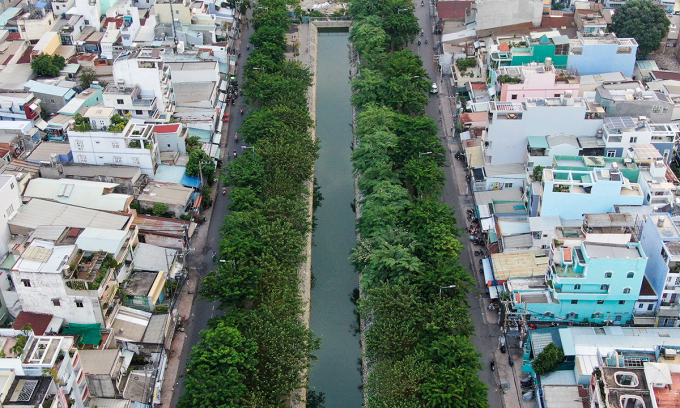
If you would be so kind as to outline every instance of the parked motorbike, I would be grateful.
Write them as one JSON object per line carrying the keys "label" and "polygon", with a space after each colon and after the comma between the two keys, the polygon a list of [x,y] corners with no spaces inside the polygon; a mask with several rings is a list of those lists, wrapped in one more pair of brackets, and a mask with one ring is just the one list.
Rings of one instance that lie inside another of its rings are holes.
{"label": "parked motorbike", "polygon": [[493,360],[491,360],[490,365],[491,370],[494,371],[495,371],[495,361]]}

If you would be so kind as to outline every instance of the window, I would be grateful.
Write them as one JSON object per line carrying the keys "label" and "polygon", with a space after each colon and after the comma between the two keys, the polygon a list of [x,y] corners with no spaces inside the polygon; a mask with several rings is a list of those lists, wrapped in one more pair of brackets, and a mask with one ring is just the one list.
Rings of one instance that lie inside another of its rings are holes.
{"label": "window", "polygon": [[581,285],[579,284],[575,284],[574,286],[574,290],[579,290],[581,289]]}
{"label": "window", "polygon": [[55,100],[54,99],[50,99],[50,101],[53,105],[55,102]]}
{"label": "window", "polygon": [[652,311],[654,309],[654,305],[655,304],[652,303],[648,304],[647,310],[650,311]]}
{"label": "window", "polygon": [[122,164],[122,157],[120,156],[113,156],[113,160],[115,164]]}
{"label": "window", "polygon": [[609,284],[604,284],[600,286],[600,290],[604,291],[608,291],[609,287]]}
{"label": "window", "polygon": [[84,148],[84,141],[80,140],[76,140],[75,142],[76,144],[76,148],[79,150],[83,150]]}
{"label": "window", "polygon": [[169,144],[167,144],[167,147],[171,147],[171,145]]}
{"label": "window", "polygon": [[26,287],[31,287],[31,283],[29,279],[23,279],[21,280],[25,288]]}
{"label": "window", "polygon": [[578,319],[578,314],[574,312],[570,312],[567,316],[568,319]]}
{"label": "window", "polygon": [[13,181],[10,185],[11,189],[14,189],[14,184]]}
{"label": "window", "polygon": [[517,94],[513,94],[512,96],[511,94],[511,99],[513,100],[517,100],[518,95]]}
{"label": "window", "polygon": [[623,293],[625,294],[629,294],[631,292],[631,288],[627,287],[628,288],[624,288]]}
{"label": "window", "polygon": [[619,305],[625,305],[626,301],[625,300],[621,300],[617,303],[619,303]]}
{"label": "window", "polygon": [[612,272],[606,272],[605,274],[605,278],[612,278],[612,274],[613,276]]}
{"label": "window", "polygon": [[578,304],[578,300],[571,300],[571,304]]}
{"label": "window", "polygon": [[134,164],[140,164],[140,160],[139,157],[132,157],[131,159]]}
{"label": "window", "polygon": [[177,16],[179,14],[179,10],[177,10],[175,12]]}
{"label": "window", "polygon": [[607,157],[616,157],[616,151],[614,150],[608,150],[606,153]]}
{"label": "window", "polygon": [[644,308],[644,304],[642,303],[641,302],[638,306],[639,310],[640,309]]}
{"label": "window", "polygon": [[11,216],[14,211],[13,205],[11,203],[10,205],[7,209],[6,212],[6,216],[9,217]]}
{"label": "window", "polygon": [[597,319],[601,318],[602,314],[600,312],[596,312],[591,315],[591,318],[593,318]]}
{"label": "window", "polygon": [[559,97],[562,95],[558,93],[559,94],[554,94],[554,97],[558,98]]}
{"label": "window", "polygon": [[83,302],[82,300],[75,300],[76,307],[81,308],[83,308],[84,307]]}
{"label": "window", "polygon": [[597,304],[604,304],[604,300],[597,300]]}
{"label": "window", "polygon": [[652,113],[655,114],[661,114],[663,111],[663,106],[657,105],[652,107]]}
{"label": "window", "polygon": [[627,274],[627,278],[632,279],[630,278],[634,278],[635,273],[633,272],[628,272]]}
{"label": "window", "polygon": [[119,143],[115,141],[113,141],[111,142],[112,148],[119,148]]}
{"label": "window", "polygon": [[512,188],[513,184],[514,183],[505,183],[504,186],[504,188]]}
{"label": "window", "polygon": [[630,143],[637,143],[637,137],[630,137]]}
{"label": "window", "polygon": [[60,300],[57,298],[53,299],[52,300],[53,306],[60,306]]}
{"label": "window", "polygon": [[135,110],[135,113],[138,115],[142,115],[143,113],[143,111],[141,110]]}
{"label": "window", "polygon": [[118,105],[122,105],[124,104],[124,100],[122,99],[117,99],[117,103]]}
{"label": "window", "polygon": [[81,163],[87,163],[87,156],[85,155],[78,155],[78,161]]}

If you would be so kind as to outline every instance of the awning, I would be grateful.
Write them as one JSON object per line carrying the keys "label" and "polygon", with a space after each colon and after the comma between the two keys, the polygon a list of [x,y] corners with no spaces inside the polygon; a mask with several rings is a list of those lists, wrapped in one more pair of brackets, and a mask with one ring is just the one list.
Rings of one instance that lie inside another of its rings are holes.
{"label": "awning", "polygon": [[467,140],[471,139],[471,136],[469,131],[465,131],[460,133],[460,139],[463,140]]}
{"label": "awning", "polygon": [[62,331],[62,334],[67,335],[74,335],[79,336],[77,343],[80,344],[97,346],[101,343],[102,337],[100,324],[76,324],[72,323]]}
{"label": "awning", "polygon": [[490,299],[497,299],[498,297],[498,293],[497,286],[490,286],[489,289]]}
{"label": "awning", "polygon": [[39,130],[44,131],[47,127],[48,124],[42,119],[38,119],[34,124]]}
{"label": "awning", "polygon": [[494,279],[491,263],[491,259],[489,258],[484,258],[482,261],[483,271],[486,284],[486,286],[492,286]]}
{"label": "awning", "polygon": [[528,140],[530,148],[535,149],[546,149],[549,147],[545,136],[528,136]]}
{"label": "awning", "polygon": [[481,219],[481,226],[483,231],[487,231],[493,229],[494,229],[494,222],[492,217],[488,217],[490,218],[485,218]]}

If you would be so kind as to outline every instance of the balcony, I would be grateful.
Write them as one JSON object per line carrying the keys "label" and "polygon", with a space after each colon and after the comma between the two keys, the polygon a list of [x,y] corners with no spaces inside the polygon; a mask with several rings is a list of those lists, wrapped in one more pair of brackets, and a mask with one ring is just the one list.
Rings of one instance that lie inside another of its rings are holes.
{"label": "balcony", "polygon": [[133,107],[141,107],[150,108],[155,104],[156,100],[156,98],[141,98],[139,99],[133,99],[132,102]]}

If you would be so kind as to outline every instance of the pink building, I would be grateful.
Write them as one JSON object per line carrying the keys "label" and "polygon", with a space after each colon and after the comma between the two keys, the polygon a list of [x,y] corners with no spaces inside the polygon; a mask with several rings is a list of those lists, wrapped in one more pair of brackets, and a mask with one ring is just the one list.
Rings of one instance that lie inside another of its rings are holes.
{"label": "pink building", "polygon": [[554,68],[549,61],[548,65],[533,63],[523,66],[508,66],[500,67],[496,72],[496,79],[500,88],[500,101],[507,102],[515,101],[520,102],[524,101],[529,98],[544,98],[561,97],[569,90],[574,97],[579,95],[579,81],[574,77],[569,75],[566,71]]}

